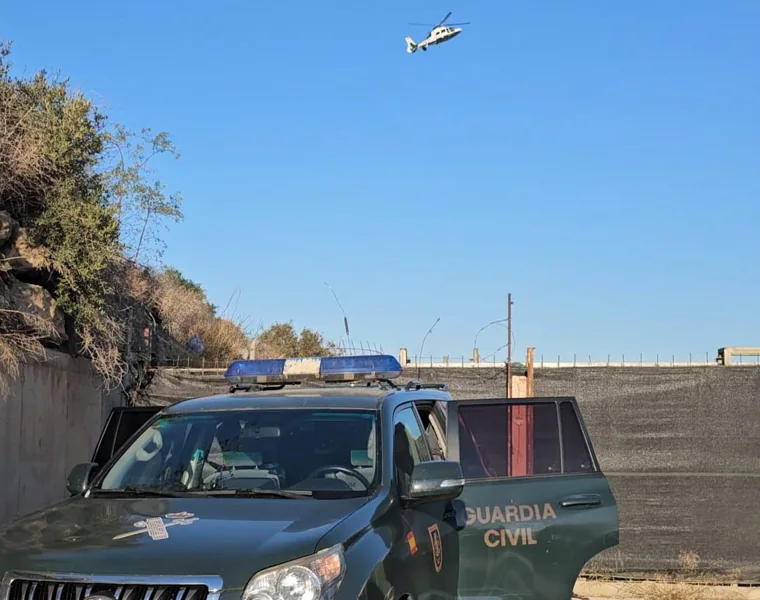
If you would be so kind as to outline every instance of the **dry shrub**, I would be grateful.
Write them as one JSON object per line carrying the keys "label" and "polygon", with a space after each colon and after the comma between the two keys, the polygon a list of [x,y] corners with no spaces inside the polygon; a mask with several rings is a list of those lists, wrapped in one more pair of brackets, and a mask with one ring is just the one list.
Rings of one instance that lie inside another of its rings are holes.
{"label": "dry shrub", "polygon": [[45,348],[41,342],[45,339],[56,339],[57,333],[53,324],[37,315],[8,308],[3,297],[3,306],[0,310],[0,397],[8,394],[10,382],[18,377],[21,363],[32,360],[41,361],[46,358]]}
{"label": "dry shrub", "polygon": [[744,596],[735,588],[713,585],[705,583],[691,583],[660,581],[623,585],[624,596],[632,598],[639,598],[643,600],[743,600]]}
{"label": "dry shrub", "polygon": [[628,597],[646,600],[743,600],[744,596],[734,587],[729,587],[725,585],[738,581],[738,572],[728,575],[722,575],[705,572],[700,568],[701,562],[699,555],[692,551],[680,551],[678,559],[678,573],[664,575],[652,581],[640,583],[629,583],[624,585],[623,589]]}
{"label": "dry shrub", "polygon": [[137,266],[130,262],[124,261],[123,278],[124,285],[131,300],[138,303],[143,306],[148,307],[155,305],[158,298],[158,290],[157,281],[149,269]]}
{"label": "dry shrub", "polygon": [[[18,88],[0,84],[0,198],[8,209],[22,203],[21,209],[35,211],[41,206],[41,193],[54,177],[55,166],[48,156],[46,137],[38,125],[35,113],[28,109],[22,109],[24,103]],[[3,293],[0,298],[0,395],[7,394],[10,381],[18,377],[21,363],[28,360],[44,360],[46,352],[41,340],[55,338],[57,334],[52,324],[36,315],[12,309]],[[5,75],[2,61],[7,55],[10,49],[0,43],[0,75]]]}
{"label": "dry shrub", "polygon": [[[2,84],[0,88],[0,197],[11,202],[11,209],[16,208],[15,213],[24,212],[37,212],[42,206],[42,192],[55,177],[55,165],[48,155],[48,140],[42,129],[38,125],[38,117],[34,111],[24,108],[19,88]],[[30,207],[28,203],[37,204]]]}
{"label": "dry shrub", "polygon": [[696,574],[700,565],[700,559],[699,555],[692,551],[686,551],[682,550],[679,554],[678,562],[681,571],[691,575]]}
{"label": "dry shrub", "polygon": [[169,274],[165,272],[157,277],[158,284],[156,305],[164,327],[170,336],[179,343],[186,344],[195,334],[200,338],[204,346],[203,357],[212,360],[226,361],[238,357],[247,344],[246,324],[244,319],[237,318],[233,315],[225,315],[229,310],[229,305],[221,315],[217,315],[213,307],[208,303],[203,292],[189,287]]}

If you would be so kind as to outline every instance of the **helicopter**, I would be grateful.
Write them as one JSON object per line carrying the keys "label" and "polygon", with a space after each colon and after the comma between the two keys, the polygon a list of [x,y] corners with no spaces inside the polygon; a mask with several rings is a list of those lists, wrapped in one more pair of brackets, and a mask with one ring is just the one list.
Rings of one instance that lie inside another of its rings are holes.
{"label": "helicopter", "polygon": [[[444,24],[452,14],[450,11],[438,24],[433,26],[426,38],[417,43],[409,35],[405,38],[408,53],[413,53],[420,49],[427,52],[428,46],[436,45],[454,38],[462,32],[461,25],[468,25],[470,22],[462,23],[451,23],[445,26]],[[429,25],[414,23],[410,23],[410,25],[428,27]]]}

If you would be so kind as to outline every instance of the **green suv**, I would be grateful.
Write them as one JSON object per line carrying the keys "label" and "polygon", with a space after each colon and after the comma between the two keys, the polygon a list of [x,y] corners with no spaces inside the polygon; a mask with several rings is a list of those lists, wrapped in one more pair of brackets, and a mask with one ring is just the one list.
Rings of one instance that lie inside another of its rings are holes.
{"label": "green suv", "polygon": [[453,400],[444,385],[394,384],[402,369],[395,357],[383,356],[237,361],[226,372],[230,393],[182,401],[165,408],[121,408],[112,413],[91,462],[74,467],[66,485],[73,497],[0,528],[0,600],[414,600],[472,598],[569,599],[579,572],[591,557],[618,543],[617,508],[611,489],[600,470],[574,398]]}

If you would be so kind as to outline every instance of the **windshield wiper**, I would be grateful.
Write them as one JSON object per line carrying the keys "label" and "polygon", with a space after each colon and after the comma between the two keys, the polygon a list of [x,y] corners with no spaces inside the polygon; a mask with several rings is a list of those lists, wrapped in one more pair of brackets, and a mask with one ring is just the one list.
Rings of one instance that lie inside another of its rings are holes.
{"label": "windshield wiper", "polygon": [[146,487],[126,486],[127,487],[113,489],[93,488],[92,493],[101,493],[119,495],[118,494],[139,497],[139,496],[150,497],[182,497],[187,494],[166,489]]}
{"label": "windshield wiper", "polygon": [[193,493],[211,496],[225,496],[230,497],[235,496],[258,497],[285,498],[308,498],[314,495],[312,491],[308,490],[276,490],[254,489],[220,489],[218,490],[206,490],[202,492],[195,492]]}

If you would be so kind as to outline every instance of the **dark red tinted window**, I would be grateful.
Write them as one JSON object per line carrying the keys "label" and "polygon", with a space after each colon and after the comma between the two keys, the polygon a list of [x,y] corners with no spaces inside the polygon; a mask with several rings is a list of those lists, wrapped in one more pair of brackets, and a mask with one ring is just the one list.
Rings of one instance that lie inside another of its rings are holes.
{"label": "dark red tinted window", "polygon": [[560,414],[562,426],[564,458],[564,469],[565,473],[580,473],[591,472],[595,470],[587,444],[585,440],[578,416],[573,406],[570,402],[562,402],[560,406]]}
{"label": "dark red tinted window", "polygon": [[539,404],[459,405],[459,430],[460,460],[465,478],[513,477],[561,473],[560,443],[556,405],[552,403],[537,403]]}

